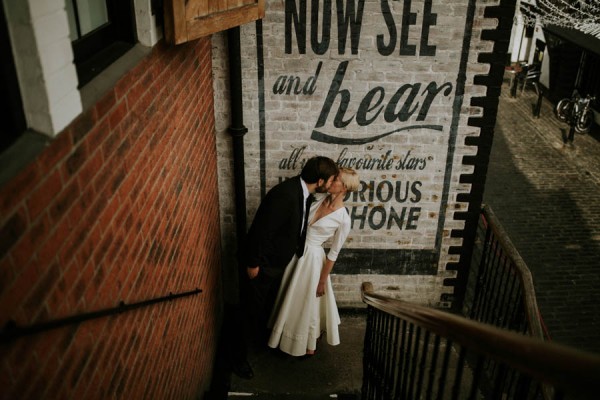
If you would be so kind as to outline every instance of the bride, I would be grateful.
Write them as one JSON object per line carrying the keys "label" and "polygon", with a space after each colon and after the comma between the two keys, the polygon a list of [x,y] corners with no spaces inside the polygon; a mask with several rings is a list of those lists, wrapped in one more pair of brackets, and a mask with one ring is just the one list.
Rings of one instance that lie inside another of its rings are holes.
{"label": "bride", "polygon": [[[317,340],[321,336],[321,332],[326,331],[327,342],[331,345],[340,344],[338,328],[340,320],[329,275],[340,251],[350,231],[350,218],[343,204],[346,194],[357,190],[360,183],[357,173],[351,168],[340,168],[340,172],[328,191],[329,195],[324,196],[313,203],[310,210],[304,253],[300,259],[294,257],[286,268],[269,323],[272,330],[268,343],[271,348],[278,348],[293,356],[311,355],[315,353]],[[326,255],[322,245],[331,238],[329,251]]]}

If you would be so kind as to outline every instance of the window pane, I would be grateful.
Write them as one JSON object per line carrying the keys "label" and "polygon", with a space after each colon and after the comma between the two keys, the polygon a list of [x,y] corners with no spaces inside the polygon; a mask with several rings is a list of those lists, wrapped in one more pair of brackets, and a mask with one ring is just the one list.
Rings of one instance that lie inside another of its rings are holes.
{"label": "window pane", "polygon": [[106,0],[77,0],[77,6],[82,36],[90,32],[108,22],[108,15],[106,5]]}

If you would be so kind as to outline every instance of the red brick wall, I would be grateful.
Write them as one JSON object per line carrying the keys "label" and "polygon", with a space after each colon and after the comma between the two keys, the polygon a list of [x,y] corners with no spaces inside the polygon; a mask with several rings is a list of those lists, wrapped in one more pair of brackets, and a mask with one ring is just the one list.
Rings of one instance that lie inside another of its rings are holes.
{"label": "red brick wall", "polygon": [[64,130],[34,162],[0,190],[0,329],[11,319],[22,326],[117,306],[120,301],[131,303],[200,288],[203,293],[24,337],[0,345],[0,397],[10,399],[109,398],[138,399],[196,399],[208,388],[216,343],[220,271],[218,200],[211,64],[211,40],[204,39],[172,48],[160,44],[93,107]]}

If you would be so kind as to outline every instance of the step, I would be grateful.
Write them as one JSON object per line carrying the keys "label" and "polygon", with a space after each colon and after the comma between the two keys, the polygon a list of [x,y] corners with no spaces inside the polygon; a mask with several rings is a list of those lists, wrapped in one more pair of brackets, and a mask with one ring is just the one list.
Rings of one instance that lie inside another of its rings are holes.
{"label": "step", "polygon": [[361,399],[359,394],[342,393],[325,395],[315,395],[292,393],[281,394],[267,393],[232,392],[229,392],[227,398],[230,399],[249,400],[253,399],[266,400],[279,400],[277,399],[287,400],[357,400]]}

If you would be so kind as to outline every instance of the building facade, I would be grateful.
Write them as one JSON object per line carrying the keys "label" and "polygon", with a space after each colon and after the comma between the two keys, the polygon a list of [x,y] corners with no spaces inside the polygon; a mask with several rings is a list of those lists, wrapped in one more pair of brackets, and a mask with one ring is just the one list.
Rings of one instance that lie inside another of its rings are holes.
{"label": "building facade", "polygon": [[[242,88],[244,122],[248,128],[244,141],[247,209],[241,210],[250,223],[262,196],[276,183],[298,173],[305,158],[319,153],[358,170],[363,182],[360,192],[347,199],[353,229],[334,271],[334,284],[339,306],[360,306],[359,283],[372,280],[377,289],[409,301],[448,308],[459,299],[478,219],[515,1],[454,0],[319,2],[302,0],[239,2],[240,15],[265,18],[254,24],[237,17],[234,11],[212,9],[217,2],[168,0],[164,9],[153,9],[150,0],[105,3],[109,21],[115,3],[132,5],[127,11],[134,23],[108,47],[86,55],[80,41],[105,24],[76,13],[65,0],[4,0],[0,40],[4,68],[2,78],[11,112],[3,114],[7,140],[2,142],[0,185],[0,354],[0,381],[4,398],[199,398],[209,388],[220,326],[222,301],[235,301],[237,236],[232,153],[228,42],[221,30],[241,24]],[[221,27],[208,17],[211,13],[231,16]]]}
{"label": "building facade", "polygon": [[[479,210],[495,114],[514,10],[514,2],[442,1],[394,1],[317,2],[297,1],[265,1],[265,16],[259,23],[242,26],[243,120],[248,129],[245,139],[247,218],[250,222],[261,198],[275,183],[299,173],[305,159],[318,154],[328,156],[340,165],[357,169],[363,184],[346,202],[352,222],[352,231],[338,259],[332,276],[339,305],[360,306],[360,282],[372,280],[377,290],[405,300],[438,307],[450,307],[468,263],[471,237]],[[234,264],[235,244],[235,204],[233,198],[232,156],[229,135],[217,134],[222,226],[226,265]],[[225,76],[226,37],[215,34],[213,61],[216,77]],[[226,130],[229,113],[216,116],[217,132]],[[216,97],[216,110],[226,110],[227,99]],[[224,92],[220,77],[214,81],[217,96]]]}
{"label": "building facade", "polygon": [[[151,14],[150,1],[138,3],[147,8],[137,11],[137,43],[110,68],[81,88],[73,61],[65,1],[3,1],[27,128],[2,154],[0,266],[0,326],[3,332],[0,347],[0,399],[200,398],[210,384],[220,318],[220,238],[210,36],[176,46],[165,44]],[[168,300],[126,311],[127,306],[163,298]],[[104,317],[80,320],[102,310],[114,310]],[[168,299],[189,292],[186,297]]]}

